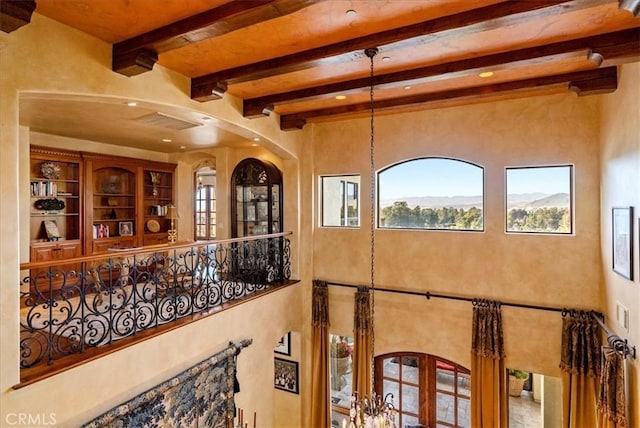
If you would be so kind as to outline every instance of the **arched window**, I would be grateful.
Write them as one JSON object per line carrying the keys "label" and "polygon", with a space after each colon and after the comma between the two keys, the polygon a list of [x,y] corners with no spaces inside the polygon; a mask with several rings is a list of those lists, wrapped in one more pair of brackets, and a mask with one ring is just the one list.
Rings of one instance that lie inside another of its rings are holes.
{"label": "arched window", "polygon": [[392,165],[378,173],[378,227],[383,228],[455,230],[483,231],[484,168],[466,161],[444,158],[419,158]]}
{"label": "arched window", "polygon": [[389,393],[393,394],[395,406],[398,410],[395,423],[399,427],[414,426],[447,427],[470,427],[470,371],[462,366],[436,356],[419,353],[401,352],[375,357],[375,367],[376,391],[382,391],[383,397]]}

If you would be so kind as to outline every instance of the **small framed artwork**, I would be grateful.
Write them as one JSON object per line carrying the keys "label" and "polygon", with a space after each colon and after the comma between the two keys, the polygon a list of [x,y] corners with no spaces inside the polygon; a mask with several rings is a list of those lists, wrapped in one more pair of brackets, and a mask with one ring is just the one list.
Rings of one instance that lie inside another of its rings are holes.
{"label": "small framed artwork", "polygon": [[47,237],[50,241],[56,241],[60,239],[60,233],[57,224],[55,220],[45,220],[44,222],[44,226]]}
{"label": "small framed artwork", "polygon": [[274,350],[276,353],[285,355],[290,356],[291,354],[290,344],[291,336],[291,332],[289,332],[283,336],[279,341],[277,345]]}
{"label": "small framed artwork", "polygon": [[632,240],[633,232],[633,207],[612,207],[612,247],[613,271],[630,280],[633,280],[633,244]]}
{"label": "small framed artwork", "polygon": [[119,222],[119,235],[122,236],[129,236],[133,235],[133,222],[129,221],[125,221],[127,222]]}
{"label": "small framed artwork", "polygon": [[275,358],[274,385],[276,389],[280,389],[289,392],[297,394],[299,393],[298,368],[298,362]]}

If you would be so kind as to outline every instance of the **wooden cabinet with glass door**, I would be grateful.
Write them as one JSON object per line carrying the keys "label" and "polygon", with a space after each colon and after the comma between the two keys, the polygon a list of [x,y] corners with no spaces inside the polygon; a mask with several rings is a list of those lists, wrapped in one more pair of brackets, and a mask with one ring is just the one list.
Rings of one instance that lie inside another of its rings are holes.
{"label": "wooden cabinet with glass door", "polygon": [[266,161],[261,161],[257,159],[249,158],[239,163],[232,174],[232,198],[235,202],[232,206],[232,237],[241,237],[282,232],[282,203],[281,199],[282,191],[282,176],[276,166]]}

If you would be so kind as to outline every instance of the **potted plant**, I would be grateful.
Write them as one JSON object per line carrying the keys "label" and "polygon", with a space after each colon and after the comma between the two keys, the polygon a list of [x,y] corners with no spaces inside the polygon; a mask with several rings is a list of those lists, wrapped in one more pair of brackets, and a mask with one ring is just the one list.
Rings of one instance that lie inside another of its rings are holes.
{"label": "potted plant", "polygon": [[509,395],[515,397],[520,397],[522,392],[525,381],[529,378],[529,373],[525,371],[513,369],[508,369],[509,383]]}
{"label": "potted plant", "polygon": [[353,345],[347,341],[345,337],[339,336],[334,336],[331,341],[330,346],[330,356],[335,367],[338,373],[342,374],[347,372],[351,361],[351,357],[353,350]]}

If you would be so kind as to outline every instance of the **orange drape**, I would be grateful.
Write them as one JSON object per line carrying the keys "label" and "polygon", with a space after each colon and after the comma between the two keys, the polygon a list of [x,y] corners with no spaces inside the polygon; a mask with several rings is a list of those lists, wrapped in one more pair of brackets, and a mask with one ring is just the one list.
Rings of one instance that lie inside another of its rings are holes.
{"label": "orange drape", "polygon": [[362,288],[355,292],[354,335],[354,346],[352,376],[352,391],[357,392],[360,397],[371,396],[372,363],[373,357],[372,353],[371,310],[371,291],[366,288]]}
{"label": "orange drape", "polygon": [[499,302],[474,300],[471,366],[471,425],[475,428],[496,428],[507,427],[508,423],[506,377],[504,363],[504,346],[500,306]]}
{"label": "orange drape", "polygon": [[626,362],[624,356],[619,352],[610,348],[606,348],[603,353],[602,358],[599,389],[597,404],[598,428],[623,428],[628,426],[626,414],[626,404],[625,385],[626,381],[625,372],[625,366]]}
{"label": "orange drape", "polygon": [[328,357],[329,353],[328,344],[329,340],[328,333],[329,318],[328,299],[328,290],[326,282],[322,281],[314,281],[313,289],[312,310],[312,320],[313,324],[312,339],[312,380],[311,403],[311,426],[321,428],[329,428],[331,424],[330,392],[329,375],[329,362]]}
{"label": "orange drape", "polygon": [[570,310],[563,316],[562,353],[560,367],[562,371],[561,376],[563,392],[563,427],[573,428],[596,427],[596,387],[600,366],[600,346],[599,327],[589,311]]}

